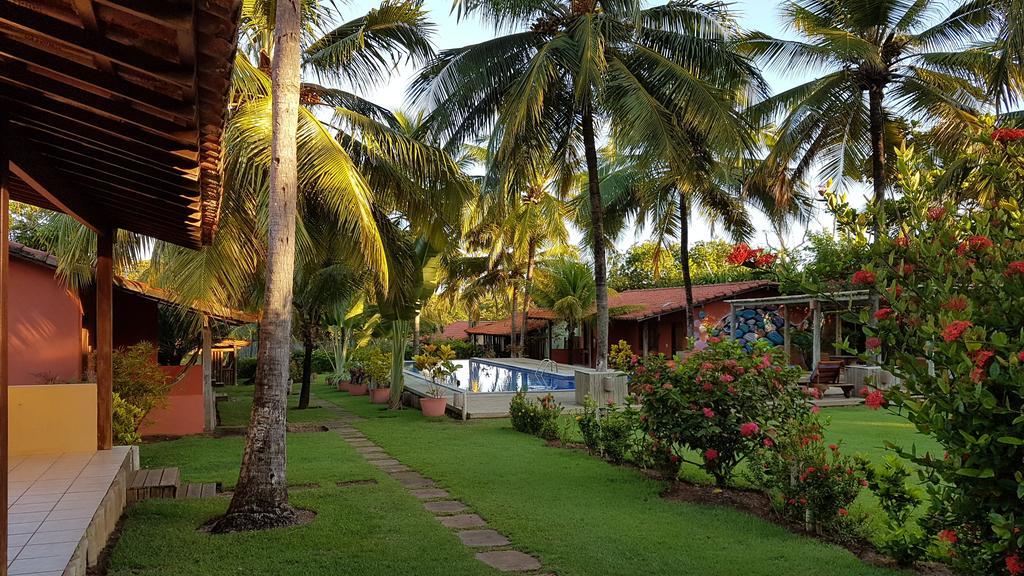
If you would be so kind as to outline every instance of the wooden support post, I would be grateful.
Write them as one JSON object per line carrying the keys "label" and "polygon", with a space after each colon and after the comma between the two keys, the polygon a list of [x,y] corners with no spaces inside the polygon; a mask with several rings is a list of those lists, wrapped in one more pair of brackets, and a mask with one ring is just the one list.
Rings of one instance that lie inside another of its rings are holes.
{"label": "wooden support post", "polygon": [[643,356],[647,356],[649,353],[649,330],[646,322],[641,322],[640,324],[642,335],[642,344]]}
{"label": "wooden support post", "polygon": [[6,119],[0,117],[0,494],[3,500],[0,509],[0,576],[7,576],[8,518],[8,427],[10,408],[8,395],[9,375],[8,352],[8,333],[9,243],[9,192],[8,188],[9,162],[6,155],[3,137],[8,133]]}
{"label": "wooden support post", "polygon": [[784,354],[787,363],[792,364],[791,353],[791,334],[789,314],[789,308],[787,304],[782,306],[784,324],[783,322]]}
{"label": "wooden support post", "polygon": [[810,303],[812,318],[813,335],[812,346],[812,363],[811,370],[815,370],[821,359],[821,334],[822,322],[820,304],[817,300],[812,300]]}
{"label": "wooden support post", "polygon": [[216,414],[215,399],[212,384],[212,331],[210,325],[210,317],[204,313],[203,318],[202,335],[202,359],[203,381],[204,416],[204,430],[208,432],[213,431],[216,426]]}
{"label": "wooden support post", "polygon": [[113,376],[112,371],[113,261],[113,249],[116,233],[114,229],[106,229],[97,236],[96,285],[96,367],[97,389],[97,430],[98,436],[97,449],[102,450],[112,449]]}

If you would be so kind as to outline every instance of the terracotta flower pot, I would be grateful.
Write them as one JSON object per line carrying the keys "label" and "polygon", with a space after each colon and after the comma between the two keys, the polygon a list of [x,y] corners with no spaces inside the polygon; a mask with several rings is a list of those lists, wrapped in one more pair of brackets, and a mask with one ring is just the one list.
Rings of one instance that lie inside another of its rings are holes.
{"label": "terracotta flower pot", "polygon": [[445,411],[447,400],[445,398],[424,397],[420,399],[420,407],[424,416],[429,417],[440,417],[445,415]]}
{"label": "terracotta flower pot", "polygon": [[360,396],[368,394],[368,384],[349,384],[349,392],[351,395]]}
{"label": "terracotta flower pot", "polygon": [[390,393],[390,388],[376,388],[371,390],[370,391],[371,403],[376,404],[384,404],[389,401]]}
{"label": "terracotta flower pot", "polygon": [[346,380],[339,380],[336,382],[337,390],[340,391],[347,391],[349,387],[350,382]]}

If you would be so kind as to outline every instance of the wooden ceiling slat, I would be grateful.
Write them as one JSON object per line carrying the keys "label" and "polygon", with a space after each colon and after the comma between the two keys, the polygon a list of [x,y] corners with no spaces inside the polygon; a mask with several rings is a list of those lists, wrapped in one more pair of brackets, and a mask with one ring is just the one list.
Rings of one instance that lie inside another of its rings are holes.
{"label": "wooden ceiling slat", "polygon": [[[107,153],[96,154],[97,150],[80,141],[75,142],[79,149],[63,146],[50,141],[44,141],[28,137],[28,141],[38,148],[44,156],[55,156],[70,164],[90,168],[107,173],[148,186],[173,193],[168,197],[194,199],[195,190],[194,181],[181,179],[180,175],[164,173],[153,173],[146,164],[135,163],[128,167],[129,160],[121,156],[112,157]],[[90,149],[82,150],[83,146]],[[178,194],[173,195],[176,189]]]}
{"label": "wooden ceiling slat", "polygon": [[121,12],[142,20],[164,25],[169,25],[175,28],[186,27],[192,22],[191,4],[168,0],[157,3],[150,0],[95,0],[95,4]]}
{"label": "wooden ceiling slat", "polygon": [[115,94],[125,99],[158,109],[183,117],[186,111],[193,109],[192,102],[186,102],[169,94],[165,91],[158,91],[127,81],[116,75],[99,73],[93,68],[64,59],[42,50],[17,42],[5,37],[0,37],[0,57],[18,61],[37,69],[49,71],[56,79],[66,78],[91,86],[98,90]]}
{"label": "wooden ceiling slat", "polygon": [[149,163],[153,171],[167,174],[176,179],[181,178],[187,179],[186,172],[194,169],[195,165],[193,161],[177,152],[145,145],[126,147],[128,141],[84,125],[77,125],[64,129],[56,120],[60,120],[60,116],[51,116],[41,113],[32,117],[23,115],[13,118],[11,122],[23,130],[35,132],[45,137],[59,138],[63,141],[82,145],[100,151],[114,159],[121,159],[137,163]]}
{"label": "wooden ceiling slat", "polygon": [[[115,121],[124,121],[154,134],[166,137],[184,145],[188,145],[198,140],[198,131],[189,126],[184,126],[172,120],[175,116],[168,117],[168,112],[150,108],[139,108],[127,103],[111,99],[87,90],[41,75],[31,73],[24,65],[13,63],[0,63],[0,81],[31,91],[35,91],[47,97]],[[176,117],[180,120],[189,120]]]}
{"label": "wooden ceiling slat", "polygon": [[191,88],[194,74],[189,70],[175,63],[111,40],[101,34],[86,30],[11,2],[2,2],[0,6],[0,29],[9,28],[25,31],[48,40],[97,57],[108,59],[113,62],[178,85]]}
{"label": "wooden ceiling slat", "polygon": [[100,118],[80,108],[54,101],[40,102],[36,92],[11,88],[0,91],[0,98],[12,101],[12,120],[16,120],[18,115],[16,108],[28,109],[27,116],[33,117],[39,113],[60,119],[56,126],[70,122],[97,132],[101,132],[122,140],[121,146],[135,143],[176,155],[191,162],[193,167],[198,160],[198,151],[181,143],[148,131],[139,129],[129,124]]}
{"label": "wooden ceiling slat", "polygon": [[184,208],[188,211],[196,211],[199,205],[198,198],[181,196],[161,195],[158,189],[127,179],[109,172],[96,172],[89,167],[70,162],[66,160],[61,162],[55,170],[61,174],[65,180],[72,183],[76,186],[83,186],[88,185],[95,189],[103,189],[108,186],[112,191],[118,190],[124,192],[123,197],[136,199],[145,202],[147,210],[158,209],[162,206],[169,206],[178,209]]}

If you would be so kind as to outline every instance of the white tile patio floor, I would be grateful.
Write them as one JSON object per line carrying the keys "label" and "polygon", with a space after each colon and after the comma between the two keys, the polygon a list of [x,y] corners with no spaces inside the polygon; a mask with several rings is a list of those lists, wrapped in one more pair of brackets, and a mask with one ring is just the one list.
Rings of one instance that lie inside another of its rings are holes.
{"label": "white tile patio floor", "polygon": [[118,473],[132,448],[120,446],[108,451],[15,457],[11,457],[9,464],[8,513],[9,532],[8,541],[8,575],[59,576],[63,574]]}

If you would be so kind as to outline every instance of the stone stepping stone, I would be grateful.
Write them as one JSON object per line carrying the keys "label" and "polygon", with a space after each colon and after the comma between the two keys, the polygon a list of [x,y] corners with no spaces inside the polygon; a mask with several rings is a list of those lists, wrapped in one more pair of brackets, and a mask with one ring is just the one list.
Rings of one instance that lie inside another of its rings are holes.
{"label": "stone stepping stone", "polygon": [[382,448],[375,446],[358,446],[356,448],[356,452],[363,455],[380,454],[388,454]]}
{"label": "stone stepping stone", "polygon": [[424,477],[417,472],[414,471],[404,472],[394,472],[390,475],[397,480],[405,487],[410,489],[417,488],[431,488],[436,486],[433,480]]}
{"label": "stone stepping stone", "polygon": [[450,496],[446,490],[434,488],[430,488],[426,489],[417,489],[411,490],[412,495],[421,500],[428,500],[449,498]]}
{"label": "stone stepping stone", "polygon": [[424,503],[425,509],[435,514],[455,514],[463,512],[467,510],[467,506],[463,503],[458,501],[429,501]]}
{"label": "stone stepping stone", "polygon": [[474,530],[465,530],[456,533],[464,545],[468,547],[498,547],[510,545],[510,542],[505,536],[492,529],[478,529]]}
{"label": "stone stepping stone", "polygon": [[536,558],[521,552],[513,550],[502,550],[476,553],[475,558],[502,572],[531,571],[541,569],[541,563]]}
{"label": "stone stepping stone", "polygon": [[388,465],[380,466],[379,469],[384,472],[390,474],[408,472],[412,472],[413,470],[407,466],[400,464],[395,465]]}
{"label": "stone stepping stone", "polygon": [[395,464],[402,464],[397,460],[388,456],[388,458],[383,458],[377,459],[367,458],[371,464],[380,468],[386,465]]}
{"label": "stone stepping stone", "polygon": [[382,463],[391,465],[393,461],[399,464],[402,464],[396,460],[389,454],[385,452],[374,452],[367,454],[363,454],[363,457],[372,464],[380,466]]}
{"label": "stone stepping stone", "polygon": [[372,442],[366,439],[346,439],[351,446],[359,448],[360,447],[369,448],[378,446]]}
{"label": "stone stepping stone", "polygon": [[445,526],[451,529],[460,530],[475,528],[484,528],[487,526],[486,521],[476,514],[460,514],[451,516],[438,516],[437,519]]}

